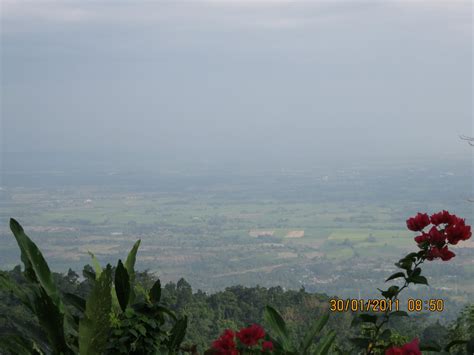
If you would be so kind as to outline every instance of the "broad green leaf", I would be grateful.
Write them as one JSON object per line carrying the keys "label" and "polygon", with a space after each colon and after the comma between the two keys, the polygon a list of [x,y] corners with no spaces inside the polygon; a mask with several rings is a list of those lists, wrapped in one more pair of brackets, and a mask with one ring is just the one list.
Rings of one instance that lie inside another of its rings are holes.
{"label": "broad green leaf", "polygon": [[21,258],[25,267],[25,276],[31,281],[40,285],[51,299],[58,307],[60,312],[64,311],[62,303],[60,299],[58,290],[53,280],[49,267],[40,251],[36,245],[24,232],[23,228],[13,217],[10,221],[10,227],[21,250]]}
{"label": "broad green leaf", "polygon": [[332,345],[334,341],[336,336],[336,332],[332,329],[327,335],[322,338],[318,344],[317,348],[315,352],[316,355],[325,355],[329,353],[329,350]]}
{"label": "broad green leaf", "polygon": [[419,275],[417,276],[413,276],[409,278],[408,277],[408,281],[413,283],[416,284],[421,284],[428,285],[428,281],[427,281],[426,277]]}
{"label": "broad green leaf", "polygon": [[284,350],[290,351],[290,342],[288,333],[285,322],[279,313],[272,307],[267,305],[264,310],[264,319],[270,328],[275,334],[277,338],[281,344]]}
{"label": "broad green leaf", "polygon": [[86,304],[86,301],[82,298],[72,293],[64,293],[64,297],[67,303],[71,304],[72,305],[78,310],[82,313],[84,313]]}
{"label": "broad green leaf", "polygon": [[156,310],[163,313],[167,315],[172,319],[175,321],[177,321],[176,314],[175,316],[174,312],[166,307],[162,306],[154,306]]}
{"label": "broad green leaf", "polygon": [[315,337],[323,328],[327,322],[329,318],[329,314],[325,312],[325,314],[320,317],[320,318],[315,320],[306,334],[301,345],[301,349],[303,353],[306,353],[309,348],[311,345]]}
{"label": "broad green leaf", "polygon": [[174,350],[179,348],[186,334],[187,324],[188,326],[188,321],[187,316],[183,316],[185,317],[181,319],[176,322],[173,327],[170,334],[169,343],[169,349]]}
{"label": "broad green leaf", "polygon": [[88,251],[89,256],[90,255],[95,273],[95,278],[98,279],[103,271],[101,266],[98,260],[94,254],[92,252]]}
{"label": "broad green leaf", "polygon": [[395,286],[390,286],[386,291],[379,289],[377,289],[381,292],[382,296],[388,299],[390,299],[394,297],[398,292],[399,291],[399,287],[394,285]]}
{"label": "broad green leaf", "polygon": [[110,317],[112,301],[111,299],[112,273],[112,269],[109,264],[96,281],[87,299],[84,317],[79,324],[79,351],[81,355],[94,355],[102,354],[107,344],[110,327]]}
{"label": "broad green leaf", "polygon": [[156,303],[160,302],[161,296],[161,283],[159,279],[153,284],[153,285],[151,289],[150,288],[149,296],[150,300],[152,303]]}
{"label": "broad green leaf", "polygon": [[127,257],[126,261],[124,265],[128,272],[131,278],[135,276],[134,268],[136,260],[136,255],[141,242],[141,240],[137,240],[130,251]]}
{"label": "broad green leaf", "polygon": [[119,260],[115,272],[115,289],[117,297],[120,307],[123,312],[127,308],[130,296],[130,284],[129,275],[127,271],[123,265],[121,260]]}
{"label": "broad green leaf", "polygon": [[413,270],[413,271],[411,275],[409,276],[419,276],[421,273],[421,268],[417,267]]}
{"label": "broad green leaf", "polygon": [[65,340],[64,327],[64,315],[53,300],[42,286],[38,286],[37,290],[34,292],[33,303],[34,312],[38,319],[40,325],[42,329],[46,334],[54,354],[70,354],[71,352]]}
{"label": "broad green leaf", "polygon": [[467,344],[469,342],[466,340],[453,340],[455,341],[451,341],[447,346],[446,344],[445,350],[449,352],[450,348],[457,345]]}

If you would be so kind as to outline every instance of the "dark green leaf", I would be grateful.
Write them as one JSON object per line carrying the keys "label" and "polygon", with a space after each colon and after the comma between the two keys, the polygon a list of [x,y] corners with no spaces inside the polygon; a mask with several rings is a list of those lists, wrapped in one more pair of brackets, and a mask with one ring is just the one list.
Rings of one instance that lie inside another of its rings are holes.
{"label": "dark green leaf", "polygon": [[285,322],[279,313],[272,307],[267,305],[264,310],[264,319],[270,329],[276,336],[282,346],[284,350],[289,351],[290,349],[290,342],[288,333]]}
{"label": "dark green leaf", "polygon": [[149,292],[149,296],[150,300],[152,303],[156,303],[160,302],[161,296],[161,283],[159,279],[153,284],[153,285]]}
{"label": "dark green leaf", "polygon": [[115,272],[115,289],[117,297],[120,307],[123,312],[127,308],[129,300],[130,294],[130,282],[128,273],[123,264],[121,260],[119,260]]}
{"label": "dark green leaf", "polygon": [[428,285],[428,281],[427,281],[426,277],[419,275],[417,276],[410,276],[412,277],[408,278],[408,281],[413,283],[416,284],[421,284]]}
{"label": "dark green leaf", "polygon": [[474,354],[474,337],[470,339],[466,345],[466,349],[468,354]]}
{"label": "dark green leaf", "polygon": [[328,353],[330,348],[334,341],[336,336],[336,332],[332,329],[328,334],[321,339],[320,340],[316,349],[315,354],[320,355],[327,355]]}
{"label": "dark green leaf", "polygon": [[457,345],[467,344],[469,342],[465,340],[453,340],[455,341],[451,341],[447,346],[446,344],[445,350],[449,352],[450,348]]}
{"label": "dark green leaf", "polygon": [[112,269],[109,264],[105,269],[95,283],[87,299],[84,317],[80,322],[79,327],[79,350],[81,355],[89,355],[102,354],[107,344],[110,327],[110,317],[112,302],[111,296],[112,278]]}
{"label": "dark green leaf", "polygon": [[301,350],[305,353],[307,352],[317,334],[321,331],[327,322],[329,318],[329,313],[325,313],[325,314],[320,317],[320,318],[315,320],[312,324],[310,328],[307,332],[305,336],[301,345]]}
{"label": "dark green leaf", "polygon": [[136,255],[141,242],[141,240],[137,240],[130,251],[125,262],[125,267],[129,275],[130,289],[130,299],[129,303],[133,303],[135,299],[136,295],[135,294],[135,272],[134,268],[136,260]]}
{"label": "dark green leaf", "polygon": [[387,281],[402,277],[405,277],[405,274],[402,272],[398,272],[393,274],[384,281],[387,282]]}
{"label": "dark green leaf", "polygon": [[413,261],[411,260],[405,260],[401,259],[404,260],[396,263],[395,262],[395,266],[396,266],[403,269],[407,270],[411,269],[412,265],[413,265]]}
{"label": "dark green leaf", "polygon": [[66,343],[64,331],[64,314],[61,312],[56,304],[43,288],[39,286],[35,293],[33,302],[34,312],[38,319],[40,325],[42,329],[46,334],[55,354],[65,353],[64,354],[70,353],[70,350]]}
{"label": "dark green leaf", "polygon": [[84,313],[86,304],[86,301],[82,298],[76,295],[77,294],[68,293],[64,293],[64,297],[66,301],[66,302],[75,307],[82,313]]}
{"label": "dark green leaf", "polygon": [[421,273],[421,268],[417,267],[418,268],[415,268],[410,276],[419,276]]}
{"label": "dark green leaf", "polygon": [[25,266],[25,275],[30,281],[38,283],[44,290],[58,308],[60,312],[64,311],[62,303],[59,296],[59,292],[53,280],[49,267],[40,251],[36,245],[24,232],[23,228],[13,217],[10,221],[10,227],[13,234],[21,251],[21,258]]}
{"label": "dark green leaf", "polygon": [[88,251],[88,253],[90,256],[92,260],[92,262],[94,269],[95,273],[95,277],[96,279],[100,277],[100,275],[102,272],[102,268],[98,260],[92,252]]}
{"label": "dark green leaf", "polygon": [[377,289],[381,292],[382,296],[388,299],[390,299],[394,297],[398,292],[399,288],[398,286],[391,286],[385,291],[384,291],[380,289]]}
{"label": "dark green leaf", "polygon": [[173,327],[170,334],[169,341],[169,349],[174,350],[178,349],[183,341],[186,334],[187,324],[188,326],[188,320],[186,316],[185,317],[177,321]]}

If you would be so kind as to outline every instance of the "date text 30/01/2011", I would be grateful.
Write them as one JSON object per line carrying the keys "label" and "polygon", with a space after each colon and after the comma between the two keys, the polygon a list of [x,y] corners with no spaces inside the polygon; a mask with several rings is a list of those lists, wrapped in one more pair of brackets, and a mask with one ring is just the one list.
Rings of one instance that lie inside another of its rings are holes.
{"label": "date text 30/01/2011", "polygon": [[[393,300],[387,299],[370,299],[366,300],[360,299],[330,299],[329,303],[330,305],[329,309],[333,312],[383,312],[400,311],[400,301],[397,299]],[[442,312],[444,309],[444,299],[430,299],[426,300],[418,299],[410,299],[407,300],[407,306],[406,310],[409,312],[419,312],[423,311],[438,312]]]}

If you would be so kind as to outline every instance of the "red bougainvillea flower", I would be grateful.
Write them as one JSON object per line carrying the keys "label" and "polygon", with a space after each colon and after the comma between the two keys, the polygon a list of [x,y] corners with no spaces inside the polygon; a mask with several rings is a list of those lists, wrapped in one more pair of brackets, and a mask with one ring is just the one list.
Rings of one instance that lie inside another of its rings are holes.
{"label": "red bougainvillea flower", "polygon": [[257,324],[254,324],[246,328],[242,328],[236,335],[238,339],[239,339],[241,343],[247,346],[253,346],[257,344],[260,339],[264,338],[265,334],[264,330],[261,326]]}
{"label": "red bougainvillea flower", "polygon": [[419,348],[419,340],[420,339],[416,338],[411,342],[406,344],[401,347],[393,347],[389,349],[386,350],[385,355],[422,355],[422,354]]}
{"label": "red bougainvillea flower", "polygon": [[447,238],[449,243],[455,245],[460,241],[469,239],[472,235],[471,226],[465,224],[465,220],[455,217],[457,218],[453,218],[453,224],[447,226],[446,229]]}
{"label": "red bougainvillea flower", "polygon": [[413,231],[421,231],[427,226],[430,224],[430,217],[425,213],[419,213],[414,217],[409,218],[406,222],[407,224],[407,228]]}
{"label": "red bougainvillea flower", "polygon": [[451,222],[451,218],[454,217],[448,211],[444,210],[442,211],[431,215],[430,220],[433,225],[437,226],[441,224],[447,224]]}
{"label": "red bougainvillea flower", "polygon": [[422,244],[430,240],[430,238],[429,234],[425,233],[422,233],[422,234],[414,238],[415,242],[418,244]]}
{"label": "red bougainvillea flower", "polygon": [[442,232],[437,229],[437,227],[433,226],[430,230],[428,234],[429,234],[429,240],[432,245],[444,245],[444,244],[446,240],[446,235]]}
{"label": "red bougainvillea flower", "polygon": [[226,329],[222,335],[216,340],[212,344],[213,353],[221,355],[238,355],[238,353],[234,339],[234,333],[231,329]]}
{"label": "red bougainvillea flower", "polygon": [[444,261],[448,261],[449,260],[455,256],[455,255],[456,254],[449,250],[447,245],[441,248],[435,247],[433,247],[429,249],[427,254],[426,259],[431,261],[432,260],[439,258]]}
{"label": "red bougainvillea flower", "polygon": [[273,351],[273,343],[270,341],[264,341],[262,344],[262,351],[265,352],[269,352]]}

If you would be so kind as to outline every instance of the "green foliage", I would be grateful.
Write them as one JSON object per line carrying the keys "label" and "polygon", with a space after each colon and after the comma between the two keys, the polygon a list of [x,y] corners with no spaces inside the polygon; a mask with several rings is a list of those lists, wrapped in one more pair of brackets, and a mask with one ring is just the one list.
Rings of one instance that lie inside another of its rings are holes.
{"label": "green foliage", "polygon": [[131,291],[129,274],[126,269],[122,263],[119,259],[117,267],[115,271],[115,289],[118,301],[122,311],[125,311],[129,303],[130,295]]}
{"label": "green foliage", "polygon": [[307,354],[322,355],[328,354],[331,347],[334,342],[336,336],[336,332],[332,330],[320,338],[318,342],[314,344],[315,339],[323,329],[329,318],[329,314],[324,314],[321,318],[317,319],[312,323],[304,336],[302,341],[297,348],[291,342],[285,321],[279,313],[272,306],[266,306],[264,312],[264,318],[270,333],[275,335],[272,339],[277,353],[290,354],[299,354],[303,355]]}
{"label": "green foliage", "polygon": [[[39,328],[35,329],[23,328],[17,323],[13,329],[23,329],[27,332],[10,334],[0,337],[0,345],[10,354],[60,354],[65,355],[77,353],[84,355],[98,355],[107,352],[115,354],[137,354],[174,353],[178,352],[185,335],[187,326],[187,318],[177,319],[173,311],[160,302],[161,286],[159,281],[155,282],[146,299],[140,302],[135,302],[135,273],[134,266],[140,241],[135,243],[127,258],[125,265],[119,260],[115,273],[109,265],[103,270],[94,254],[90,253],[95,270],[84,268],[85,281],[91,285],[86,300],[80,295],[69,292],[61,293],[43,256],[35,244],[31,241],[17,221],[11,219],[10,223],[11,229],[20,248],[24,269],[25,284],[20,286],[5,273],[0,273],[0,290],[8,290],[36,316]],[[113,304],[117,304],[121,307],[117,311]]]}
{"label": "green foliage", "polygon": [[88,355],[101,354],[105,348],[110,328],[110,315],[112,302],[111,299],[112,272],[111,266],[107,265],[106,269],[102,272],[100,276],[97,280],[86,302],[84,315],[79,324],[79,348],[80,354]]}

